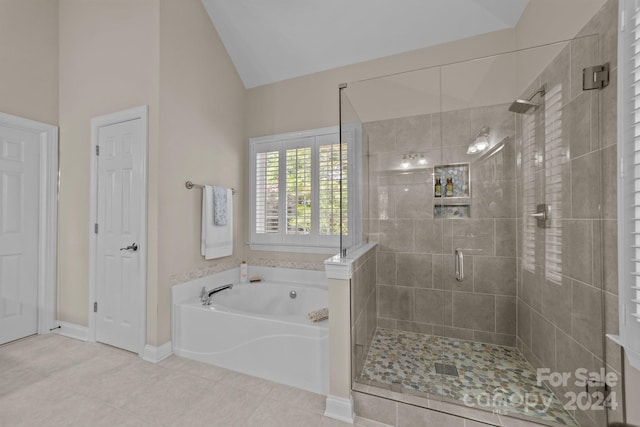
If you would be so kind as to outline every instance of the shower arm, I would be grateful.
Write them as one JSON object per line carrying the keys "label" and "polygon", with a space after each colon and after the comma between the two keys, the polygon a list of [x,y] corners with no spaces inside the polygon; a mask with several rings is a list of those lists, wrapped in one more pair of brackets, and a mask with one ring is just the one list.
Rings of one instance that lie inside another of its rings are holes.
{"label": "shower arm", "polygon": [[535,96],[539,94],[543,97],[546,93],[546,84],[543,85],[543,86],[531,95],[528,99],[528,101],[531,101]]}

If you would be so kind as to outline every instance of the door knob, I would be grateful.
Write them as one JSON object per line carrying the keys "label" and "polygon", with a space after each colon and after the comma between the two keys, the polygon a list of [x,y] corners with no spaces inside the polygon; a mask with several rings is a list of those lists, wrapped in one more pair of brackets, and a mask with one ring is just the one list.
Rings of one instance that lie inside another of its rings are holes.
{"label": "door knob", "polygon": [[121,252],[123,250],[128,250],[137,251],[138,247],[136,243],[135,242],[130,245],[126,247],[122,248],[120,248]]}

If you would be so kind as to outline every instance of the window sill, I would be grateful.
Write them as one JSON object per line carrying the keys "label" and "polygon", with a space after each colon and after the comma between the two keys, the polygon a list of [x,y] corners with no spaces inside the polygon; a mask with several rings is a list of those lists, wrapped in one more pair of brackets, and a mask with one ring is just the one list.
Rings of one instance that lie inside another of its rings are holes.
{"label": "window sill", "polygon": [[262,244],[263,243],[249,243],[250,248],[251,250],[262,251],[285,252],[297,253],[320,254],[324,254],[331,255],[339,253],[339,247],[306,246],[290,245]]}

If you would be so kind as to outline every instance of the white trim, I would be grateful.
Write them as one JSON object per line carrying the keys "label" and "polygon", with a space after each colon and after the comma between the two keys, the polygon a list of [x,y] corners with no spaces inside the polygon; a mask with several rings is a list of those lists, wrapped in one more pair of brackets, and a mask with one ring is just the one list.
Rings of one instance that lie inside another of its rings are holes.
{"label": "white trim", "polygon": [[355,414],[353,400],[351,397],[348,399],[330,395],[326,399],[326,408],[324,414],[327,417],[351,424],[354,424]]}
{"label": "white trim", "polygon": [[89,230],[90,242],[90,260],[89,299],[88,303],[89,315],[89,341],[95,341],[95,315],[93,311],[93,305],[96,293],[96,272],[97,240],[93,225],[97,222],[97,182],[98,166],[95,154],[98,141],[98,129],[102,127],[137,119],[141,120],[141,128],[143,155],[143,169],[142,174],[144,190],[144,206],[140,215],[140,240],[139,251],[141,262],[141,280],[143,284],[139,291],[139,300],[141,305],[139,309],[139,345],[138,356],[143,357],[145,352],[146,336],[147,290],[147,225],[148,201],[148,106],[145,105],[93,118],[91,122],[91,161],[90,204],[90,226]]}
{"label": "white trim", "polygon": [[71,338],[83,341],[88,341],[89,333],[88,327],[82,326],[67,322],[57,321],[56,323],[61,327],[54,330],[54,333]]}
{"label": "white trim", "polygon": [[366,255],[371,250],[375,248],[377,244],[375,241],[370,243],[365,243],[355,248],[348,250],[345,258],[341,257],[341,254],[337,254],[330,258],[324,261],[326,277],[328,279],[348,280],[352,278],[353,270],[353,263],[360,258]]}
{"label": "white trim", "polygon": [[352,276],[352,266],[351,262],[343,264],[334,264],[327,262],[334,258],[325,261],[325,273],[327,279],[350,280]]}
{"label": "white trim", "polygon": [[309,137],[314,137],[324,135],[328,135],[335,134],[339,132],[339,126],[330,126],[332,127],[327,127],[309,130],[297,131],[284,133],[280,134],[257,137],[250,138],[250,141],[257,143],[274,142],[285,140],[302,138]]}
{"label": "white trim", "polygon": [[143,360],[153,363],[157,363],[163,360],[173,354],[172,349],[172,343],[173,342],[169,341],[158,347],[149,345],[145,345],[144,349]]}
{"label": "white trim", "polygon": [[39,193],[38,274],[38,297],[37,301],[38,311],[38,324],[37,329],[39,334],[49,333],[56,323],[57,242],[57,205],[58,183],[58,130],[56,126],[19,117],[4,113],[0,113],[0,125],[39,134],[40,138],[40,189]]}

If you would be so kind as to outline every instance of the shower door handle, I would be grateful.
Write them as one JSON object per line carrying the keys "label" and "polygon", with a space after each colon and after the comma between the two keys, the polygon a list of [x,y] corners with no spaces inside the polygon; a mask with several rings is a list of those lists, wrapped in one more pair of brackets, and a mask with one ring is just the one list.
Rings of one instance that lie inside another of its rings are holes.
{"label": "shower door handle", "polygon": [[464,281],[464,257],[461,249],[456,247],[455,252],[455,270],[456,280],[460,282]]}

